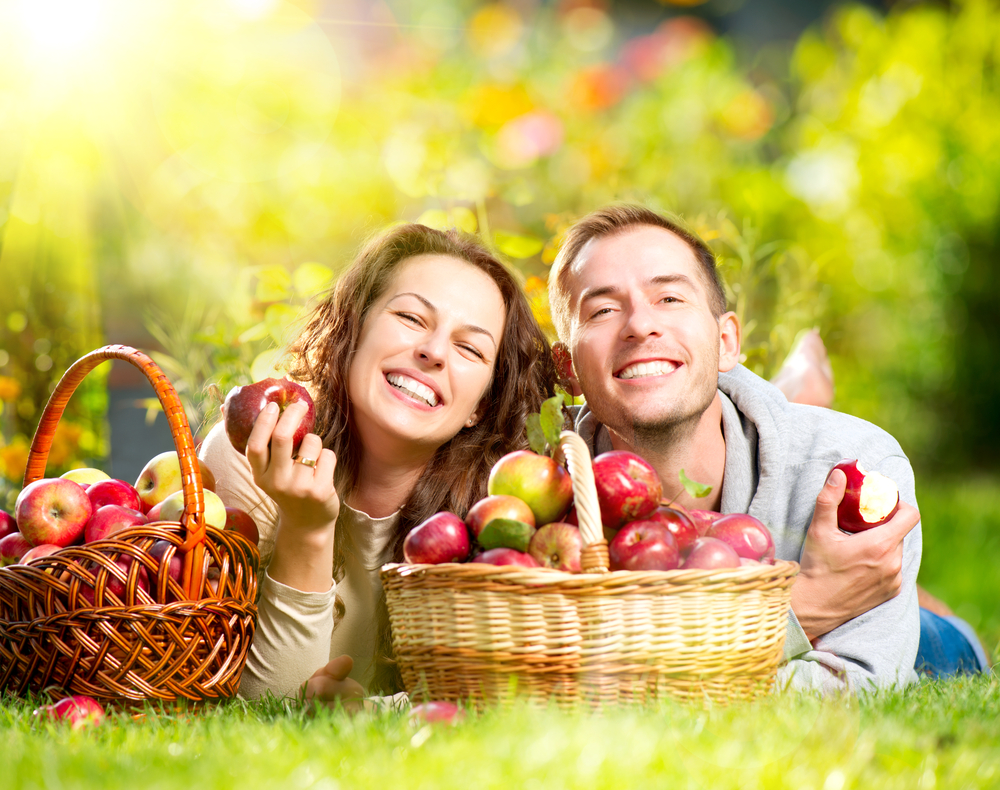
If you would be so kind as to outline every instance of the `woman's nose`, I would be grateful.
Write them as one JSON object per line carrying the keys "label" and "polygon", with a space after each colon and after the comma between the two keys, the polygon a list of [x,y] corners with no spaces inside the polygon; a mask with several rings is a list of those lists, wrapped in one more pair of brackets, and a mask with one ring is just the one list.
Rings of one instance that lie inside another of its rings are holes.
{"label": "woman's nose", "polygon": [[433,332],[426,335],[416,348],[416,354],[420,361],[425,365],[436,368],[443,368],[446,357],[446,339],[437,332]]}

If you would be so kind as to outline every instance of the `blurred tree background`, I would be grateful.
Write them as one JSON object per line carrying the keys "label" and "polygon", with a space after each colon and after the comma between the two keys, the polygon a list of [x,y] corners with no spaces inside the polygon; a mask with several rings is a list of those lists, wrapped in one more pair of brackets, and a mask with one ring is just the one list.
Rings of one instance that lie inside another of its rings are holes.
{"label": "blurred tree background", "polygon": [[[1000,373],[992,362],[1000,339],[1000,282],[993,274],[1000,244],[1000,7],[988,0],[891,7],[836,5],[807,27],[772,16],[781,3],[620,0],[387,0],[383,2],[306,0],[6,0],[0,4],[0,468],[6,498],[17,491],[32,433],[51,385],[72,360],[108,341],[153,346],[201,432],[215,402],[205,384],[226,387],[264,373],[300,309],[328,285],[366,235],[395,220],[414,220],[478,232],[518,269],[542,323],[546,324],[545,279],[563,230],[574,218],[612,199],[636,200],[683,215],[717,246],[733,304],[747,321],[746,363],[765,376],[772,374],[801,329],[820,326],[837,375],[837,408],[870,419],[894,433],[920,469],[996,470]],[[62,422],[49,469],[107,462],[107,372],[89,378]],[[754,25],[781,33],[767,40],[738,33],[737,17]]]}

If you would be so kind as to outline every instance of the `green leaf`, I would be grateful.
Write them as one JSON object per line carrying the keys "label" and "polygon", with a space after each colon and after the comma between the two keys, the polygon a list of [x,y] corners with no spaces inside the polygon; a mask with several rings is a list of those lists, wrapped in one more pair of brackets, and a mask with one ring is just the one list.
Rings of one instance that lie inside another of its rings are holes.
{"label": "green leaf", "polygon": [[298,317],[299,311],[285,304],[272,304],[266,309],[264,322],[273,340],[280,345],[286,341],[286,334],[289,328]]}
{"label": "green leaf", "polygon": [[494,236],[495,243],[498,249],[506,255],[516,259],[523,259],[531,257],[541,251],[544,245],[543,240],[533,236],[520,235],[508,233],[503,231],[497,231]]}
{"label": "green leaf", "polygon": [[540,423],[540,415],[537,413],[528,414],[526,425],[527,433],[530,449],[534,452],[540,455],[544,455],[546,448],[546,439]]}
{"label": "green leaf", "polygon": [[679,473],[680,481],[687,493],[694,498],[703,498],[708,496],[713,491],[712,486],[699,483],[690,479],[686,474],[682,468]]}
{"label": "green leaf", "polygon": [[328,267],[315,262],[306,262],[297,267],[292,274],[292,282],[298,295],[308,298],[324,291],[330,287],[333,277],[333,271]]}
{"label": "green leaf", "polygon": [[247,343],[264,339],[268,336],[268,328],[266,322],[260,322],[241,333],[238,337],[239,343]]}
{"label": "green leaf", "polygon": [[564,422],[563,404],[564,398],[562,394],[558,393],[542,403],[540,415],[540,426],[547,442],[553,448],[558,446]]}

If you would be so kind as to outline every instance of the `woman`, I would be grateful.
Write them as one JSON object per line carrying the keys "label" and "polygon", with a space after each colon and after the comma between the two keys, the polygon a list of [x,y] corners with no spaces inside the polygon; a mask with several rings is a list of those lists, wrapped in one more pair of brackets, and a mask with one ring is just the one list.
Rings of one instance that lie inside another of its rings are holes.
{"label": "woman", "polygon": [[412,224],[393,227],[369,243],[288,349],[291,375],[309,387],[316,401],[316,433],[307,435],[293,457],[290,437],[305,408],[294,405],[279,416],[274,406],[258,417],[244,457],[233,449],[219,424],[204,441],[200,455],[217,477],[217,491],[227,504],[250,510],[258,523],[264,573],[257,631],[241,684],[241,697],[295,695],[307,680],[306,696],[328,701],[403,690],[391,654],[388,617],[377,569],[386,562],[401,560],[402,539],[410,529],[435,512],[446,509],[462,515],[483,495],[490,468],[504,453],[526,446],[525,417],[538,409],[556,380],[549,348],[516,281],[502,265],[477,243],[459,235]]}

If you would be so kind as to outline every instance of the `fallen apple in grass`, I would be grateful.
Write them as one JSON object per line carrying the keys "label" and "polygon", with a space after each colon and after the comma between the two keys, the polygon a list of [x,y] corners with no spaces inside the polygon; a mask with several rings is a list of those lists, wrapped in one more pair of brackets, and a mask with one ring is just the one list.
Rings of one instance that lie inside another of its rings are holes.
{"label": "fallen apple in grass", "polygon": [[496,548],[481,553],[472,559],[471,563],[486,564],[501,566],[517,566],[531,568],[541,567],[537,560],[529,554],[508,548]]}
{"label": "fallen apple in grass", "polygon": [[18,532],[15,532],[0,539],[0,567],[20,563],[22,558],[32,547],[31,543]]}
{"label": "fallen apple in grass", "polygon": [[[143,511],[147,512],[155,505],[174,493],[182,490],[183,484],[179,459],[176,451],[168,451],[159,454],[148,461],[141,472],[134,486],[140,497]],[[203,489],[214,490],[215,486],[214,475],[204,462],[198,459]]]}
{"label": "fallen apple in grass", "polygon": [[19,531],[32,545],[53,544],[62,547],[78,542],[82,537],[87,523],[92,515],[94,508],[87,494],[79,484],[65,478],[42,478],[31,483],[18,494],[15,506],[15,517]]}
{"label": "fallen apple in grass", "polygon": [[898,512],[899,502],[898,488],[892,480],[878,472],[869,472],[860,467],[857,460],[843,460],[833,467],[843,471],[847,478],[847,486],[843,499],[838,508],[838,525],[844,532],[856,533],[884,524]]}
{"label": "fallen apple in grass", "polygon": [[706,570],[737,568],[741,566],[740,557],[733,548],[721,540],[710,537],[702,537],[696,540],[683,564],[685,570],[699,569]]}
{"label": "fallen apple in grass", "polygon": [[468,557],[471,546],[469,531],[464,521],[454,514],[446,511],[442,511],[433,515],[412,529],[404,540],[403,552],[406,562],[417,564],[434,564],[463,561]]}
{"label": "fallen apple in grass", "polygon": [[662,494],[662,486],[656,471],[645,459],[626,451],[610,451],[598,455],[593,462],[593,470],[603,526],[612,529],[620,528],[624,523],[645,518],[658,507]]}
{"label": "fallen apple in grass", "polygon": [[583,549],[583,541],[579,528],[570,524],[561,522],[553,522],[542,527],[532,536],[527,551],[541,566],[572,573],[581,573],[581,553]]}
{"label": "fallen apple in grass", "polygon": [[54,704],[35,710],[34,715],[41,721],[63,722],[69,724],[74,731],[86,727],[101,725],[105,717],[104,708],[97,701],[90,697],[82,695],[75,695],[60,700]]}
{"label": "fallen apple in grass", "polygon": [[109,504],[98,507],[86,525],[84,536],[85,544],[108,538],[126,528],[146,524],[148,519],[140,511],[119,505]]}
{"label": "fallen apple in grass", "polygon": [[627,523],[618,532],[608,547],[611,570],[646,571],[666,571],[676,569],[680,562],[680,555],[675,537],[661,522],[648,520],[640,520]]}
{"label": "fallen apple in grass", "polygon": [[569,509],[573,497],[572,482],[568,472],[551,458],[526,450],[509,453],[498,460],[491,470],[487,486],[489,495],[506,495],[518,498],[527,504],[534,516],[534,526],[539,526],[559,520]]}
{"label": "fallen apple in grass", "polygon": [[464,718],[464,711],[454,703],[446,701],[432,701],[414,705],[411,709],[409,716],[410,724],[429,724],[438,723],[455,725]]}
{"label": "fallen apple in grass", "polygon": [[248,440],[256,420],[268,403],[276,403],[282,413],[292,403],[301,402],[307,405],[307,411],[294,432],[292,442],[293,455],[305,435],[313,430],[315,422],[315,409],[312,398],[302,385],[287,379],[268,378],[251,384],[233,388],[227,395],[224,406],[225,430],[232,445],[240,454],[245,454]]}
{"label": "fallen apple in grass", "polygon": [[773,564],[775,552],[774,542],[768,528],[760,521],[749,514],[736,513],[726,515],[714,522],[705,536],[720,539],[731,547],[739,557],[755,560],[762,563]]}

